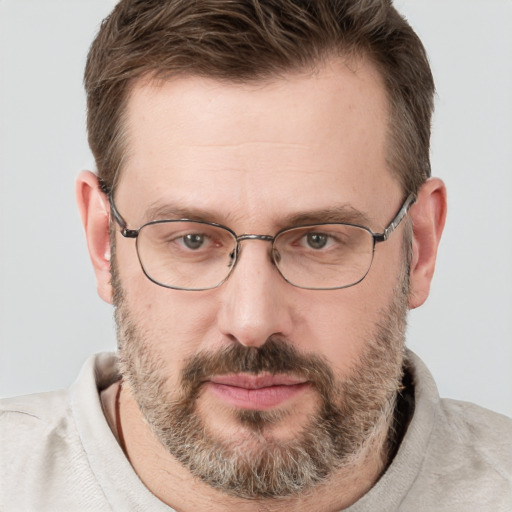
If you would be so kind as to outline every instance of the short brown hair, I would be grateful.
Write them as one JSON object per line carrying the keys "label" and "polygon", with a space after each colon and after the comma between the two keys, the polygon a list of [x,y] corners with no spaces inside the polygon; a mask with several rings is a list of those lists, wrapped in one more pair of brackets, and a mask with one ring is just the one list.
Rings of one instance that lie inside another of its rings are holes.
{"label": "short brown hair", "polygon": [[110,15],[103,22],[89,52],[85,73],[88,113],[87,122],[90,146],[95,157],[100,180],[106,191],[113,191],[123,164],[123,117],[131,84],[138,78],[148,75],[163,79],[178,74],[189,74],[225,80],[244,82],[276,77],[286,72],[314,66],[330,56],[359,55],[370,58],[384,80],[390,105],[388,163],[392,172],[396,174],[406,193],[415,192],[430,175],[429,142],[434,93],[434,82],[423,45],[408,23],[394,8],[389,0],[121,0]]}

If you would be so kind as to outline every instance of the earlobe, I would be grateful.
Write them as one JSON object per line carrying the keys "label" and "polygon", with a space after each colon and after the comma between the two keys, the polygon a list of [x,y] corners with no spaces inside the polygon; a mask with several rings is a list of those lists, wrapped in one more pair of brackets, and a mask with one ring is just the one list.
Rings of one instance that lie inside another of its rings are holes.
{"label": "earlobe", "polygon": [[439,178],[431,178],[425,182],[418,192],[417,200],[410,211],[413,227],[413,252],[410,267],[410,283],[409,308],[413,309],[423,304],[429,295],[430,285],[434,274],[437,252],[445,222],[447,209],[446,204],[446,189],[444,184]]}
{"label": "earlobe", "polygon": [[90,171],[82,171],[76,181],[76,198],[85,233],[90,256],[96,276],[98,295],[108,303],[112,303],[112,294],[110,264],[109,208],[107,196],[99,188],[97,176]]}

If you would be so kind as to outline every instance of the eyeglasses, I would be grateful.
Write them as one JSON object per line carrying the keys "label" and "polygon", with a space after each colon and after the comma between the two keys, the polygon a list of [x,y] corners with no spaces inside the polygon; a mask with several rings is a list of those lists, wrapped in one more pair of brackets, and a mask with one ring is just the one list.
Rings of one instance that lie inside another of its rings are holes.
{"label": "eyeglasses", "polygon": [[328,223],[300,226],[283,229],[273,236],[268,235],[246,234],[238,235],[227,227],[219,224],[185,219],[173,220],[155,220],[147,223],[135,230],[130,229],[115,207],[112,195],[109,195],[112,216],[121,229],[123,237],[136,239],[136,249],[143,272],[155,284],[172,289],[198,291],[216,288],[226,281],[235,267],[241,253],[241,242],[249,240],[267,241],[272,244],[270,254],[273,263],[281,275],[289,284],[301,288],[315,290],[325,290],[346,288],[361,282],[369,272],[373,259],[375,244],[386,241],[401,222],[416,199],[414,194],[409,195],[387,228],[381,233],[373,233],[368,227],[347,223]]}

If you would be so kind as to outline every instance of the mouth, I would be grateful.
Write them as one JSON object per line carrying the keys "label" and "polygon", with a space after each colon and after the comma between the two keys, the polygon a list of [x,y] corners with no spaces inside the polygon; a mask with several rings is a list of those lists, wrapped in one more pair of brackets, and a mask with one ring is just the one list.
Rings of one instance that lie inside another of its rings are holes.
{"label": "mouth", "polygon": [[263,374],[259,375],[241,374],[214,376],[204,383],[206,389],[224,402],[234,407],[249,410],[268,410],[282,405],[306,390],[310,385],[307,380],[285,375],[277,375]]}

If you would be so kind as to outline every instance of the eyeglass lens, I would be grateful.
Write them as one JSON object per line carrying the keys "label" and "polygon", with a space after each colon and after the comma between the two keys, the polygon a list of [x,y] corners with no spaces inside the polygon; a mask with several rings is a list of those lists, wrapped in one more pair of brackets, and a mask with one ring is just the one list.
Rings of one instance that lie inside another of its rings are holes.
{"label": "eyeglass lens", "polygon": [[[237,240],[231,232],[221,227],[193,221],[165,221],[150,223],[142,227],[137,238],[137,250],[143,270],[150,279],[158,284],[173,288],[193,290],[202,290],[216,287],[227,278],[235,263],[237,251]],[[370,267],[373,255],[373,237],[369,230],[361,227],[341,224],[324,224],[320,225],[293,228],[283,231],[277,235],[273,243],[273,259],[279,271],[285,279],[295,286],[314,289],[340,288],[350,286],[364,278]]]}

